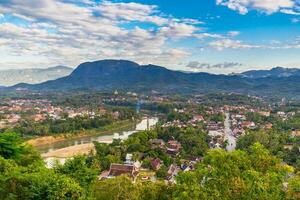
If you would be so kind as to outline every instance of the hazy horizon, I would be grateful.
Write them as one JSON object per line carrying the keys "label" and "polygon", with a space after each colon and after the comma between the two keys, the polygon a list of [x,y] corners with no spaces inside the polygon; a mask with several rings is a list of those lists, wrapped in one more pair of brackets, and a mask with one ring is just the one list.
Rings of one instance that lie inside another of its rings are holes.
{"label": "hazy horizon", "polygon": [[[213,74],[220,75],[226,75],[243,73],[248,71],[257,70],[270,70],[279,67],[289,69],[300,69],[300,67],[291,67],[277,66],[273,66],[275,67],[265,68],[260,68],[244,70],[237,72],[230,72],[226,73],[209,71],[203,70],[198,70],[188,69],[184,70],[171,68],[169,67],[165,67],[171,70],[184,72],[189,73],[196,73],[201,72]],[[79,66],[74,66],[59,65],[55,66],[51,66],[47,67],[48,66],[42,67],[36,67],[14,68],[10,68],[2,69],[0,65],[0,72],[9,71],[28,70],[38,70],[38,69],[42,70],[51,69],[49,68],[64,67],[69,68],[73,70],[77,68]],[[92,62],[94,61],[90,61],[88,62]],[[164,67],[166,66],[162,66],[160,67]],[[151,64],[150,62],[149,65]],[[147,65],[146,63],[145,65]]]}
{"label": "hazy horizon", "polygon": [[[233,74],[238,73],[236,74],[243,73],[248,71],[265,70],[271,70],[275,68],[279,68],[292,69],[300,69],[300,67],[290,67],[280,66],[276,66],[265,68],[259,68],[242,70],[238,72],[230,72],[226,73],[209,71],[204,70],[200,69],[201,70],[195,70],[191,68],[188,68],[185,70],[173,68],[172,67],[160,66],[171,70],[185,72],[190,73],[205,72],[218,75],[222,75],[222,74],[226,75]],[[22,67],[16,68],[1,68],[1,65],[0,68],[0,72],[9,71],[28,70],[44,70],[59,67],[69,68],[73,70],[77,68],[81,63],[75,66],[69,66],[63,65],[49,66],[31,67],[25,66],[27,67],[20,68]],[[152,63],[143,64],[136,62],[137,63],[140,65],[156,65]],[[111,59],[114,60],[126,60],[124,59]],[[98,61],[96,60],[94,61],[85,61],[88,62],[93,62]],[[134,62],[136,61],[128,60]],[[108,60],[106,59],[105,59],[103,60]]]}
{"label": "hazy horizon", "polygon": [[300,3],[295,0],[283,0],[279,1],[267,0],[206,0],[202,1],[192,0],[187,3],[183,1],[172,2],[168,1],[142,0],[115,0],[111,1],[93,0],[50,0],[36,1],[9,0],[0,2],[0,50],[1,56],[0,69],[27,68],[47,67],[61,65],[75,67],[81,63],[92,60],[111,59],[123,59],[132,60],[141,64],[151,63],[175,70],[192,71],[200,71],[221,74],[225,74],[256,69],[269,69],[277,66],[297,68],[300,64],[300,45],[299,41],[300,31]]}

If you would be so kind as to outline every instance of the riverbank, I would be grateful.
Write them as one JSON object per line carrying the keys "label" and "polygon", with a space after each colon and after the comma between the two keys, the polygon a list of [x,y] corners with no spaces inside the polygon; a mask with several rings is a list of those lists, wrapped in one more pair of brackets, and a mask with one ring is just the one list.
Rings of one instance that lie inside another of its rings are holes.
{"label": "riverbank", "polygon": [[94,144],[92,143],[87,143],[89,144],[84,144],[73,146],[68,147],[60,149],[46,153],[42,154],[41,155],[43,159],[52,157],[59,158],[68,158],[72,157],[76,155],[85,155],[95,151]]}
{"label": "riverbank", "polygon": [[74,157],[72,156],[79,155],[88,154],[91,152],[95,153],[95,150],[93,142],[96,141],[102,143],[108,143],[106,144],[112,143],[114,139],[118,139],[125,140],[131,135],[140,131],[146,130],[151,127],[152,127],[158,122],[158,118],[152,118],[148,119],[142,119],[142,121],[136,124],[132,127],[122,131],[118,131],[110,130],[110,134],[103,134],[91,135],[86,136],[79,139],[68,139],[67,141],[59,142],[55,143],[51,145],[47,145],[36,147],[40,152],[42,157],[46,163],[47,167],[51,167],[55,161],[59,161],[62,165],[68,158]]}
{"label": "riverbank", "polygon": [[124,120],[126,121],[117,122],[99,129],[85,130],[80,132],[74,133],[69,133],[56,135],[50,136],[44,136],[31,139],[27,141],[26,142],[26,143],[35,147],[41,147],[39,146],[49,145],[73,139],[79,139],[87,136],[100,135],[108,134],[112,134],[115,132],[121,131],[132,128],[138,122],[129,120]]}

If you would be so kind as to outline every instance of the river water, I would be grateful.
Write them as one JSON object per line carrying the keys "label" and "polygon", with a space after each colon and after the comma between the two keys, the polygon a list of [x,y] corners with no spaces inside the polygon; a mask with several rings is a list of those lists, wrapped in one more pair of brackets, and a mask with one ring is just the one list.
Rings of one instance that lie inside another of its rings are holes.
{"label": "river water", "polygon": [[[145,130],[149,127],[153,126],[158,122],[158,118],[152,117],[154,118],[148,118],[150,119],[145,118],[139,123],[132,127],[132,130],[126,131],[117,132],[109,134],[103,135],[104,134],[89,136],[82,137],[80,138],[72,139],[48,145],[46,145],[38,147],[38,149],[41,153],[42,154],[50,152],[68,147],[76,146],[77,145],[93,143],[95,141],[102,143],[112,143],[114,139],[118,139],[125,140],[131,135],[139,131]],[[66,158],[60,158],[58,159],[51,157],[45,159],[46,164],[49,168],[54,162],[54,160],[58,160],[62,165],[65,162]]]}

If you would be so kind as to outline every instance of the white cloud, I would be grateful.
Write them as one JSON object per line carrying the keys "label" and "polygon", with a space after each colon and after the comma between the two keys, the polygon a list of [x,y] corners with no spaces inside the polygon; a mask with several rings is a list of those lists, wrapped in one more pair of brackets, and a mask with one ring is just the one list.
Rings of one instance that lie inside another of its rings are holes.
{"label": "white cloud", "polygon": [[181,22],[189,24],[195,24],[193,25],[202,24],[206,24],[204,22],[196,19],[184,18],[186,19],[181,19]]}
{"label": "white cloud", "polygon": [[289,14],[296,13],[294,10],[296,6],[298,3],[294,0],[216,0],[217,5],[227,6],[229,9],[237,11],[241,14],[246,14],[251,10],[255,10],[267,13],[267,14],[271,14],[277,12],[281,12]]}
{"label": "white cloud", "polygon": [[229,36],[234,37],[240,35],[240,32],[238,31],[229,31],[228,34]]}
{"label": "white cloud", "polygon": [[187,37],[193,36],[194,33],[198,30],[199,30],[198,28],[192,25],[181,23],[174,22],[169,24],[167,25],[169,26],[165,26],[160,29],[160,34],[167,37],[172,37],[176,38]]}
{"label": "white cloud", "polygon": [[277,50],[296,49],[300,49],[300,36],[298,37],[296,37],[294,41],[289,43],[284,43],[280,41],[276,40],[271,40],[267,43],[263,44],[258,44],[260,45],[246,43],[242,41],[238,40],[234,40],[230,39],[227,38],[213,41],[209,43],[209,46],[220,51],[227,49],[258,49],[273,50]]}
{"label": "white cloud", "polygon": [[209,46],[210,46],[220,51],[226,49],[247,49],[258,48],[262,48],[263,46],[258,45],[246,44],[239,40],[223,39],[221,40],[217,40],[210,43],[209,42]]}
{"label": "white cloud", "polygon": [[98,14],[109,19],[114,20],[136,21],[147,22],[151,22],[160,25],[166,24],[169,21],[166,18],[154,15],[158,13],[157,6],[153,5],[147,5],[136,3],[130,2],[132,3],[114,3],[106,1],[99,6],[92,9],[95,11],[100,13]]}
{"label": "white cloud", "polygon": [[225,37],[219,34],[204,33],[198,33],[200,34],[196,34],[196,38],[200,39],[211,38],[220,39]]}
{"label": "white cloud", "polygon": [[283,9],[279,12],[291,15],[300,15],[300,12],[289,9]]}
{"label": "white cloud", "polygon": [[4,16],[4,15],[0,13],[0,19],[5,17]]}
{"label": "white cloud", "polygon": [[192,69],[196,70],[207,69],[224,69],[228,68],[241,67],[243,64],[235,62],[226,62],[214,64],[207,63],[203,63],[196,61],[192,61],[188,63],[186,67]]}
{"label": "white cloud", "polygon": [[[36,0],[27,1],[21,0],[8,0],[6,1],[0,1],[0,13],[10,14],[22,20],[27,21],[26,25],[15,24],[10,22],[0,24],[0,54],[10,58],[12,63],[16,63],[15,58],[21,58],[25,60],[29,60],[33,57],[42,64],[48,63],[66,64],[64,65],[74,66],[84,61],[108,58],[117,58],[130,59],[140,62],[149,62],[158,64],[167,63],[178,63],[178,59],[181,59],[189,55],[187,50],[176,48],[168,48],[168,40],[190,37],[198,38],[200,34],[207,37],[215,35],[208,33],[200,33],[199,25],[204,23],[196,19],[179,19],[168,16],[160,12],[158,7],[154,5],[148,5],[136,3],[114,3],[109,1],[105,1],[98,3],[88,0],[42,0],[44,1]],[[152,27],[145,29],[139,27],[131,28],[123,28],[129,23],[139,24],[135,22],[144,22],[151,23]],[[166,56],[172,56],[171,60]]]}

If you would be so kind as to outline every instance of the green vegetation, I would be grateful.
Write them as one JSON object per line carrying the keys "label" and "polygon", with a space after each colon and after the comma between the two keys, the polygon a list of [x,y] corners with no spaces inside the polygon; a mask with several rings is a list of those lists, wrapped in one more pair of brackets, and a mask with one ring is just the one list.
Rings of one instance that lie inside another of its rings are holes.
{"label": "green vegetation", "polygon": [[46,169],[43,162],[36,152],[28,146],[24,145],[18,135],[13,133],[5,133],[0,135],[1,146],[0,159],[0,199],[42,199],[40,200],[49,199],[84,199],[85,192],[76,181],[69,177],[64,175],[61,175],[50,169]]}
{"label": "green vegetation", "polygon": [[298,170],[300,170],[300,153],[299,149],[300,141],[299,137],[291,137],[290,133],[294,130],[300,130],[300,125],[299,114],[297,114],[285,120],[279,119],[278,118],[272,119],[273,124],[273,128],[269,130],[262,130],[264,129],[248,131],[245,135],[240,137],[237,142],[237,149],[245,150],[249,152],[250,147],[257,142],[262,144],[274,155],[280,158],[285,162],[294,167]]}
{"label": "green vegetation", "polygon": [[85,130],[98,128],[111,124],[113,121],[111,117],[97,117],[93,118],[87,117],[77,117],[73,118],[69,118],[60,120],[48,120],[38,123],[23,122],[14,128],[14,131],[26,136],[31,135],[41,136],[68,133]]}
{"label": "green vegetation", "polygon": [[224,122],[225,118],[223,114],[216,114],[208,116],[208,118],[210,121],[219,122]]}
{"label": "green vegetation", "polygon": [[257,124],[260,124],[264,123],[268,121],[268,117],[266,117],[258,113],[254,112],[248,112],[247,114],[246,112],[246,117],[248,121],[252,121]]}
{"label": "green vegetation", "polygon": [[[110,162],[116,162],[124,159],[125,153],[130,152],[134,153],[143,152],[147,155],[160,154],[149,147],[149,139],[158,137],[162,135],[166,136],[168,132],[160,133],[161,129],[156,131],[144,131],[134,135],[124,142],[116,141],[110,145],[96,143],[97,155],[79,156],[69,160],[63,165],[58,165],[52,169],[47,169],[38,155],[31,147],[25,145],[17,134],[11,133],[0,134],[0,199],[44,200],[61,199],[93,199],[124,200],[135,199],[139,200],[200,199],[280,199],[299,199],[300,193],[299,189],[300,183],[299,175],[295,174],[290,179],[288,175],[293,173],[293,168],[281,162],[279,158],[272,155],[264,146],[256,142],[245,151],[240,150],[227,153],[223,150],[208,150],[204,155],[203,162],[199,163],[194,171],[180,173],[177,179],[177,185],[168,185],[161,181],[154,182],[148,181],[138,181],[134,184],[126,175],[102,181],[97,180],[98,174],[108,166]],[[158,174],[163,178],[166,174],[166,166]],[[194,131],[190,130],[182,134]]]}
{"label": "green vegetation", "polygon": [[173,197],[176,199],[224,199],[222,200],[231,199],[285,199],[286,194],[283,189],[283,184],[287,175],[292,172],[292,168],[281,163],[279,159],[270,155],[268,151],[260,144],[256,143],[251,148],[250,154],[243,151],[226,152],[222,150],[217,150],[209,151],[202,162],[197,168],[195,172],[189,172],[180,174],[175,189]]}
{"label": "green vegetation", "polygon": [[150,182],[141,182],[133,184],[130,178],[124,176],[120,176],[113,179],[109,179],[105,181],[95,183],[93,190],[94,190],[94,195],[95,199],[100,200],[106,199],[107,200],[167,200],[172,199],[172,187],[165,184],[161,182],[154,183]]}
{"label": "green vegetation", "polygon": [[254,143],[258,142],[262,144],[269,149],[270,152],[278,157],[283,159],[284,161],[290,165],[294,166],[297,170],[300,170],[300,155],[299,148],[296,144],[292,145],[291,149],[285,147],[286,142],[288,137],[284,134],[273,131],[264,132],[262,131],[254,131],[250,132],[244,136],[240,137],[237,143],[237,148],[243,150],[245,150],[249,152],[251,147]]}
{"label": "green vegetation", "polygon": [[250,147],[255,143],[258,142],[262,144],[269,149],[271,153],[276,154],[277,154],[284,151],[284,144],[286,144],[287,139],[287,135],[280,132],[278,132],[274,130],[264,131],[265,130],[262,130],[258,131],[250,131],[245,135],[240,137],[237,143],[237,148],[240,149],[249,151]]}
{"label": "green vegetation", "polygon": [[186,122],[192,118],[193,117],[189,114],[183,114],[176,112],[173,111],[173,112],[168,113],[167,117],[167,121],[171,121],[178,120],[185,122]]}
{"label": "green vegetation", "polygon": [[205,132],[199,129],[197,129],[190,127],[183,129],[176,127],[169,127],[167,128],[159,128],[156,130],[158,135],[158,138],[162,139],[166,141],[174,139],[180,142],[182,146],[181,155],[184,157],[192,157],[203,156],[208,149],[208,146],[209,138]]}
{"label": "green vegetation", "polygon": [[295,114],[295,115],[291,117],[286,120],[277,120],[275,126],[276,129],[278,130],[287,131],[296,130],[300,130],[300,113],[299,113]]}
{"label": "green vegetation", "polygon": [[107,114],[100,116],[77,116],[73,118],[64,117],[61,119],[48,119],[41,122],[35,122],[28,120],[24,120],[17,124],[15,127],[2,130],[4,132],[14,132],[18,133],[24,137],[39,136],[55,135],[64,134],[74,134],[79,133],[83,131],[90,130],[100,130],[106,127],[113,126],[119,122],[136,119],[139,117],[132,109],[123,109],[120,108],[115,110],[118,114],[118,118],[114,118],[111,114]]}

